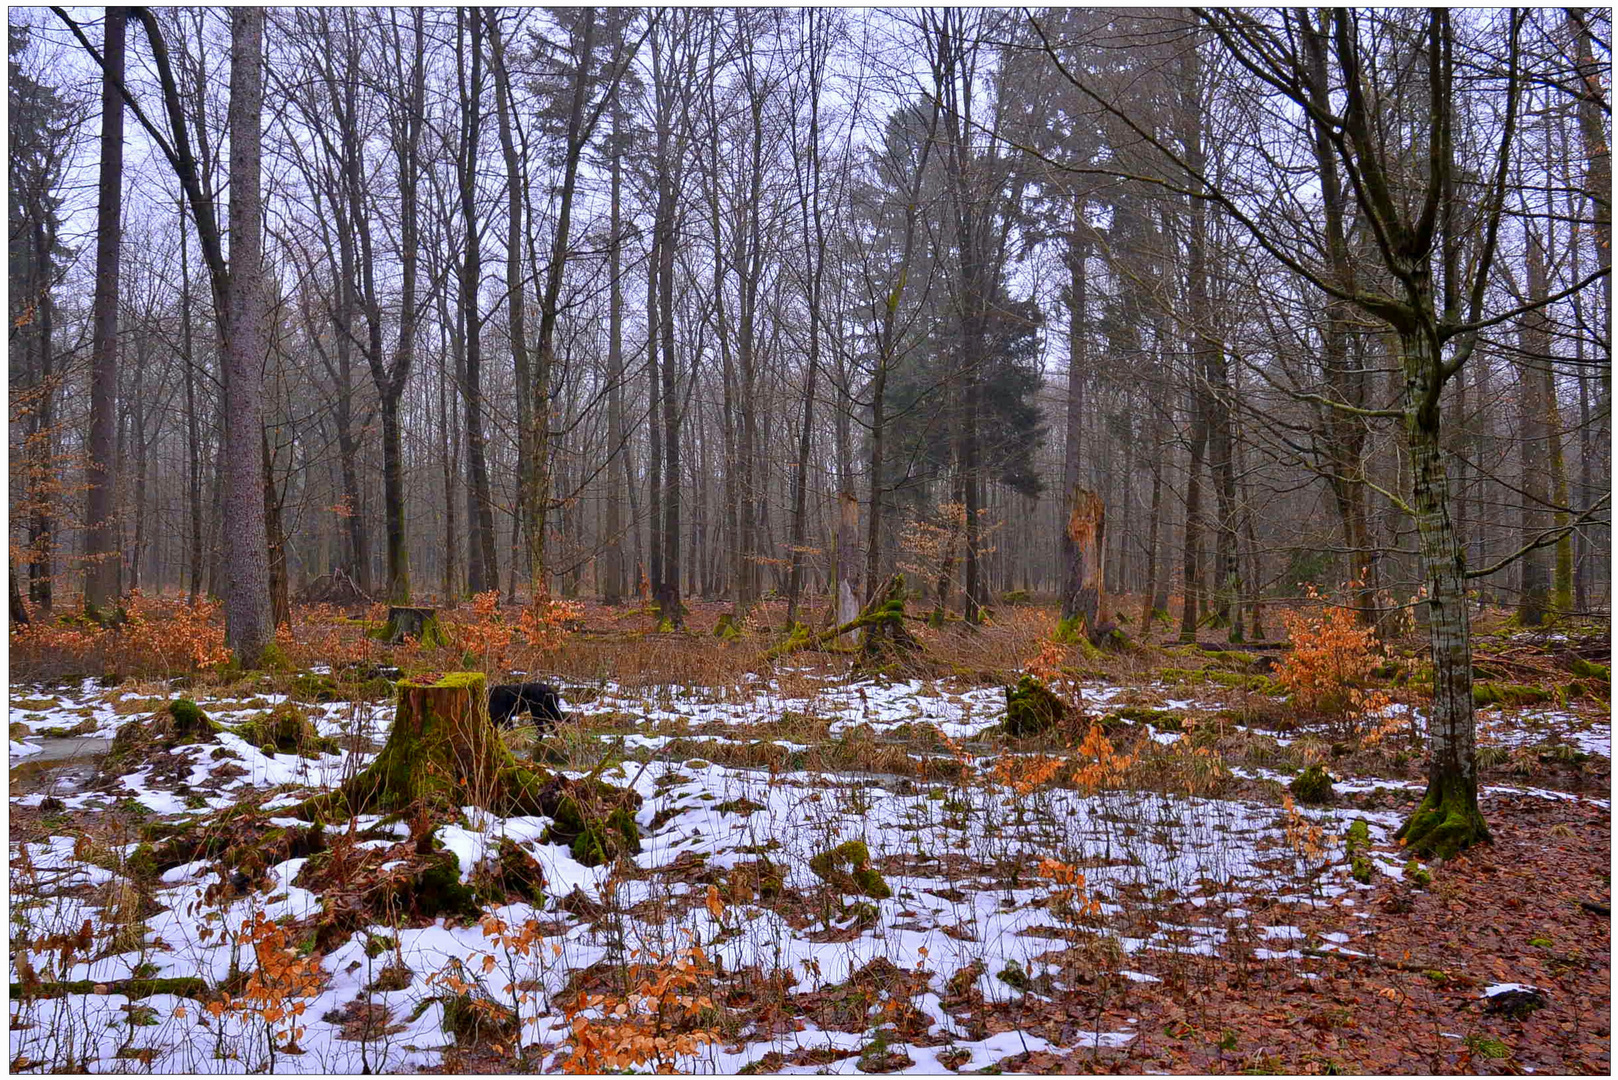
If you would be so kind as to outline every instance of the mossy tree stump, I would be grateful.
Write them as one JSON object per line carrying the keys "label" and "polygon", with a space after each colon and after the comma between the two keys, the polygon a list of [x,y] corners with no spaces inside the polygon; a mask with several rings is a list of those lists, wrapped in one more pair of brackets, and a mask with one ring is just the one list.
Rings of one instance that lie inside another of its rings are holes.
{"label": "mossy tree stump", "polygon": [[641,800],[633,790],[622,791],[596,780],[571,781],[516,759],[489,718],[485,675],[461,671],[428,679],[408,679],[398,683],[396,716],[385,746],[368,768],[333,792],[310,799],[299,811],[299,816],[331,820],[344,814],[397,813],[411,806],[448,813],[470,804],[501,815],[528,814],[556,817],[563,802],[590,804],[583,815],[592,819],[628,805],[637,810]]}
{"label": "mossy tree stump", "polygon": [[433,608],[422,607],[390,606],[387,623],[377,632],[378,636],[389,644],[400,644],[408,637],[414,638],[424,647],[437,647],[449,644],[449,639],[439,624],[437,610]]}
{"label": "mossy tree stump", "polygon": [[1069,714],[1068,706],[1047,687],[1032,675],[1023,674],[1015,687],[1006,687],[1006,712],[1003,726],[1007,735],[1018,739],[1035,737],[1064,722]]}
{"label": "mossy tree stump", "polygon": [[905,625],[905,606],[906,588],[903,574],[895,574],[850,627],[863,629],[858,666],[866,669],[878,667],[900,657],[921,652],[922,646]]}

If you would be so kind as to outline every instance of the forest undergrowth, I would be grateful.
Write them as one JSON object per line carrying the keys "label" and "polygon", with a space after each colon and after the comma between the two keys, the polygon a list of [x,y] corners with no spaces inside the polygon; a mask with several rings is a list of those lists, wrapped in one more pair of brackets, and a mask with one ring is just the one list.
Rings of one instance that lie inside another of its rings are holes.
{"label": "forest undergrowth", "polygon": [[[299,608],[271,672],[233,671],[212,609],[138,597],[123,629],[48,623],[11,635],[11,1066],[14,1071],[774,1071],[1607,1072],[1609,1068],[1610,643],[1605,628],[1568,624],[1529,634],[1486,612],[1476,633],[1482,802],[1494,842],[1446,862],[1411,859],[1391,837],[1422,795],[1425,659],[1415,627],[1383,642],[1325,602],[1288,612],[1289,648],[1141,640],[1111,653],[1055,641],[1055,618],[1037,606],[1006,607],[982,630],[916,625],[923,653],[880,674],[853,674],[846,653],[802,651],[765,663],[783,612],[762,604],[734,641],[711,633],[728,606],[693,603],[686,632],[660,633],[650,612],[566,603],[517,612],[486,597],[441,614],[449,647],[385,646],[374,636],[386,612]],[[387,739],[397,680],[459,669],[557,683],[570,716],[542,737],[526,724],[505,735],[517,757],[629,798],[545,816],[501,816],[470,804],[448,825],[408,811],[312,822],[289,812],[361,771]]]}

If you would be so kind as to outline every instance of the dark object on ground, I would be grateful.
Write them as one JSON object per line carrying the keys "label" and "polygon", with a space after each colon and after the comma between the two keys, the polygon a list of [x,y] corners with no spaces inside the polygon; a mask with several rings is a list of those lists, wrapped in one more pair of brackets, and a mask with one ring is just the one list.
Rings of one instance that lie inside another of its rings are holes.
{"label": "dark object on ground", "polygon": [[358,607],[372,603],[374,599],[361,589],[343,569],[335,568],[330,572],[314,579],[297,595],[300,603],[324,603],[346,608]]}
{"label": "dark object on ground", "polygon": [[535,682],[497,685],[489,690],[489,715],[494,723],[503,727],[510,726],[519,712],[527,712],[541,733],[564,720],[557,691],[551,685]]}
{"label": "dark object on ground", "polygon": [[1486,997],[1483,1010],[1486,1014],[1505,1015],[1518,1020],[1522,1020],[1532,1013],[1546,1006],[1548,1002],[1542,991],[1532,987],[1506,989]]}
{"label": "dark object on ground", "polygon": [[1607,904],[1585,900],[1580,902],[1580,907],[1591,914],[1603,917],[1610,917],[1610,906]]}
{"label": "dark object on ground", "polygon": [[449,639],[440,626],[435,608],[391,606],[384,626],[372,632],[372,636],[391,644],[400,644],[408,637],[416,640],[424,648],[435,648],[449,645]]}

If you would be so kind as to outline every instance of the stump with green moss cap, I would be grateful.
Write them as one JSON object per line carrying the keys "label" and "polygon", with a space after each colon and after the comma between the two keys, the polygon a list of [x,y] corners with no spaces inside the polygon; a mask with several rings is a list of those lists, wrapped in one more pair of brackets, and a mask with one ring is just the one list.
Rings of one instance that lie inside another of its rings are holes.
{"label": "stump with green moss cap", "polygon": [[[311,799],[294,812],[307,818],[328,820],[370,812],[393,814],[415,805],[448,813],[472,804],[502,815],[531,814],[555,817],[564,800],[588,803],[587,811],[606,818],[619,807],[639,807],[641,800],[636,792],[614,788],[598,780],[574,782],[516,760],[488,717],[485,675],[474,672],[457,672],[405,680],[398,683],[396,716],[386,744],[368,768],[332,792]],[[585,791],[589,798],[574,798]]]}

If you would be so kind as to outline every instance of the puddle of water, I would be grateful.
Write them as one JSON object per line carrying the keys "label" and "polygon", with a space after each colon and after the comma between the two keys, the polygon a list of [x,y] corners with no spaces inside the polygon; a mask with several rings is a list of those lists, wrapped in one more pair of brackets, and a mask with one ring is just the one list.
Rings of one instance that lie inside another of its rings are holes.
{"label": "puddle of water", "polygon": [[41,739],[41,752],[31,755],[26,760],[33,763],[56,761],[68,761],[79,758],[87,758],[104,754],[110,749],[112,739],[103,737],[54,737]]}

